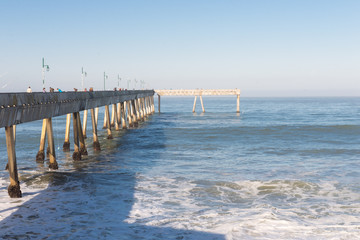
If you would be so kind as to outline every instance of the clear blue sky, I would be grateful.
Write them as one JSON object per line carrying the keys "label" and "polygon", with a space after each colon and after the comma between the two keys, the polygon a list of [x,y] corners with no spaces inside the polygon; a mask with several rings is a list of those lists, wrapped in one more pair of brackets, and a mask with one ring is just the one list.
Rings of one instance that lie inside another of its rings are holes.
{"label": "clear blue sky", "polygon": [[46,64],[50,65],[50,71],[46,73],[46,87],[58,87],[64,90],[81,87],[81,66],[88,74],[84,82],[86,87],[103,88],[103,72],[108,73],[107,88],[117,87],[117,74],[122,78],[121,87],[126,87],[128,78],[132,80],[131,89],[135,79],[145,81],[148,88],[185,88],[240,88],[244,96],[325,96],[360,96],[360,1],[356,0],[233,0],[142,0],[120,1],[22,1],[0,0],[0,92],[15,91],[25,91],[29,84],[35,92],[42,89],[41,72],[41,58],[45,57]]}

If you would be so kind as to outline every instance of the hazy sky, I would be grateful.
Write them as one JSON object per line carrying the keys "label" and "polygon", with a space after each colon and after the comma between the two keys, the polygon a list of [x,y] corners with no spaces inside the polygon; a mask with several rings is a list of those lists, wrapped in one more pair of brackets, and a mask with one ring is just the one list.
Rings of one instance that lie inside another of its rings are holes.
{"label": "hazy sky", "polygon": [[85,80],[85,87],[92,86],[96,89],[103,90],[103,75],[105,71],[109,77],[107,81],[107,88],[117,87],[117,75],[122,76],[121,87],[127,87],[127,80],[133,80],[129,88],[134,88],[134,79],[145,81],[148,88],[162,89],[219,88],[241,88],[243,96],[307,96],[311,95],[352,96],[360,96],[360,0],[233,0],[182,0],[70,1],[22,1],[0,0],[0,92],[23,91],[30,85],[34,91],[40,91],[42,87],[41,72],[41,61],[43,56],[51,71],[46,72],[46,87],[58,87],[64,90],[81,87],[81,68],[83,67],[88,74]]}

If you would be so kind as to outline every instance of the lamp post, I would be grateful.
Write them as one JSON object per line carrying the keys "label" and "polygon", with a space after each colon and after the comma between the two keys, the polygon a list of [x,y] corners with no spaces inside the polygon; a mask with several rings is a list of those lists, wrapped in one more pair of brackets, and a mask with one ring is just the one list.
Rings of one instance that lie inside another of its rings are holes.
{"label": "lamp post", "polygon": [[135,81],[135,88],[136,90],[137,82],[138,82],[136,78],[134,81]]}
{"label": "lamp post", "polygon": [[104,92],[106,90],[105,83],[105,82],[108,77],[104,71]]}
{"label": "lamp post", "polygon": [[84,90],[84,80],[87,75],[87,72],[84,72],[83,66],[82,68],[82,90]]}
{"label": "lamp post", "polygon": [[42,60],[42,76],[43,88],[45,88],[45,70],[48,71],[49,71],[49,65],[45,65],[45,62],[43,57]]}
{"label": "lamp post", "polygon": [[121,79],[118,73],[118,89],[120,89],[120,85]]}

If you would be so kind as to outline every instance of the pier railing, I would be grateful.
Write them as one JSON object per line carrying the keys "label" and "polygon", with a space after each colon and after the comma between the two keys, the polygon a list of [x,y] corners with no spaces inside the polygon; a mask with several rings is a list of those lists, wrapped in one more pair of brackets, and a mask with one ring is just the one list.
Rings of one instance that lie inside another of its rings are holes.
{"label": "pier railing", "polygon": [[64,115],[68,113],[72,113],[103,106],[131,100],[138,99],[154,95],[154,90],[128,90],[126,91],[106,91],[84,92],[67,92],[43,93],[39,92],[35,93],[0,93],[0,128],[17,124],[54,117]]}

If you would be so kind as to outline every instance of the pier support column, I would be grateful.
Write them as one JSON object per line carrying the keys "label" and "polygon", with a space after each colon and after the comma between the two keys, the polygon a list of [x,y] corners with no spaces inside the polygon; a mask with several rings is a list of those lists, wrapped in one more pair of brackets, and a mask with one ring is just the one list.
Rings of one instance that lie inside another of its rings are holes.
{"label": "pier support column", "polygon": [[38,162],[43,163],[45,159],[45,152],[44,154],[45,149],[46,133],[46,119],[43,119],[42,129],[41,134],[40,141],[40,145],[39,150],[36,156],[36,162]]}
{"label": "pier support column", "polygon": [[111,127],[114,127],[115,125],[115,104],[112,104],[111,120]]}
{"label": "pier support column", "polygon": [[114,122],[115,130],[118,131],[119,129],[118,116],[117,112],[117,108],[116,104],[113,104],[112,108],[113,107]]}
{"label": "pier support column", "polygon": [[95,112],[94,109],[91,109],[91,118],[92,122],[93,138],[93,147],[94,151],[101,151],[100,145],[98,140],[97,131],[97,124],[95,116]]}
{"label": "pier support column", "polygon": [[107,119],[106,108],[105,106],[104,117],[103,129],[106,129],[107,127]]}
{"label": "pier support column", "polygon": [[160,114],[160,95],[158,95],[158,111]]}
{"label": "pier support column", "polygon": [[83,126],[82,130],[83,136],[86,140],[87,137],[86,133],[87,123],[88,114],[88,110],[84,110],[83,117],[83,124],[82,128]]}
{"label": "pier support column", "polygon": [[8,188],[8,193],[11,198],[18,198],[22,197],[22,193],[20,189],[20,185],[18,177],[17,165],[16,161],[15,144],[15,140],[13,126],[9,126],[11,127],[5,127],[6,141],[8,157],[8,161],[9,169],[8,167],[10,179],[10,184]]}
{"label": "pier support column", "polygon": [[121,105],[121,120],[122,128],[125,129],[127,128],[126,119],[126,101],[122,102],[124,103],[120,103]]}
{"label": "pier support column", "polygon": [[200,94],[200,98],[199,96],[202,108],[202,112],[204,113],[205,111],[202,97]]}
{"label": "pier support column", "polygon": [[132,127],[133,126],[132,121],[131,106],[130,101],[125,102],[127,103],[127,116],[129,127]]}
{"label": "pier support column", "polygon": [[83,155],[88,155],[88,154],[85,143],[85,139],[83,135],[81,123],[80,113],[78,111],[77,113],[78,117],[77,118],[78,133],[79,137],[80,147],[80,154]]}
{"label": "pier support column", "polygon": [[122,102],[121,104],[120,102],[121,112],[121,125],[123,129],[126,129],[127,125],[126,124],[126,102]]}
{"label": "pier support column", "polygon": [[240,96],[238,93],[237,98],[237,113],[240,113]]}
{"label": "pier support column", "polygon": [[117,120],[119,128],[122,128],[121,121],[121,104],[120,102],[116,104],[117,108]]}
{"label": "pier support column", "polygon": [[49,168],[52,169],[58,169],[58,165],[56,160],[55,149],[53,133],[52,122],[52,118],[47,118],[46,121],[46,131],[48,139],[49,153]]}
{"label": "pier support column", "polygon": [[74,113],[73,114],[73,126],[74,144],[74,152],[72,156],[74,161],[79,160],[81,160],[81,155],[79,145],[79,140],[78,131],[79,133],[78,126],[78,119],[77,121],[78,116],[76,112]]}
{"label": "pier support column", "polygon": [[70,151],[70,140],[69,142],[70,134],[70,130],[71,118],[71,114],[69,114],[71,113],[67,114],[66,121],[65,138],[65,140],[63,146],[63,151],[66,152]]}
{"label": "pier support column", "polygon": [[99,109],[97,106],[95,109],[95,118],[96,126],[98,126],[98,121]]}
{"label": "pier support column", "polygon": [[193,107],[193,114],[195,111],[196,105],[197,97],[196,95],[195,97]]}
{"label": "pier support column", "polygon": [[108,136],[107,139],[111,139],[113,138],[112,135],[111,128],[110,119],[109,106],[107,105],[105,105],[105,109],[106,123]]}
{"label": "pier support column", "polygon": [[138,126],[138,120],[137,116],[138,114],[136,110],[136,104],[135,100],[132,100],[131,103],[131,108],[133,120],[133,124],[134,126]]}

